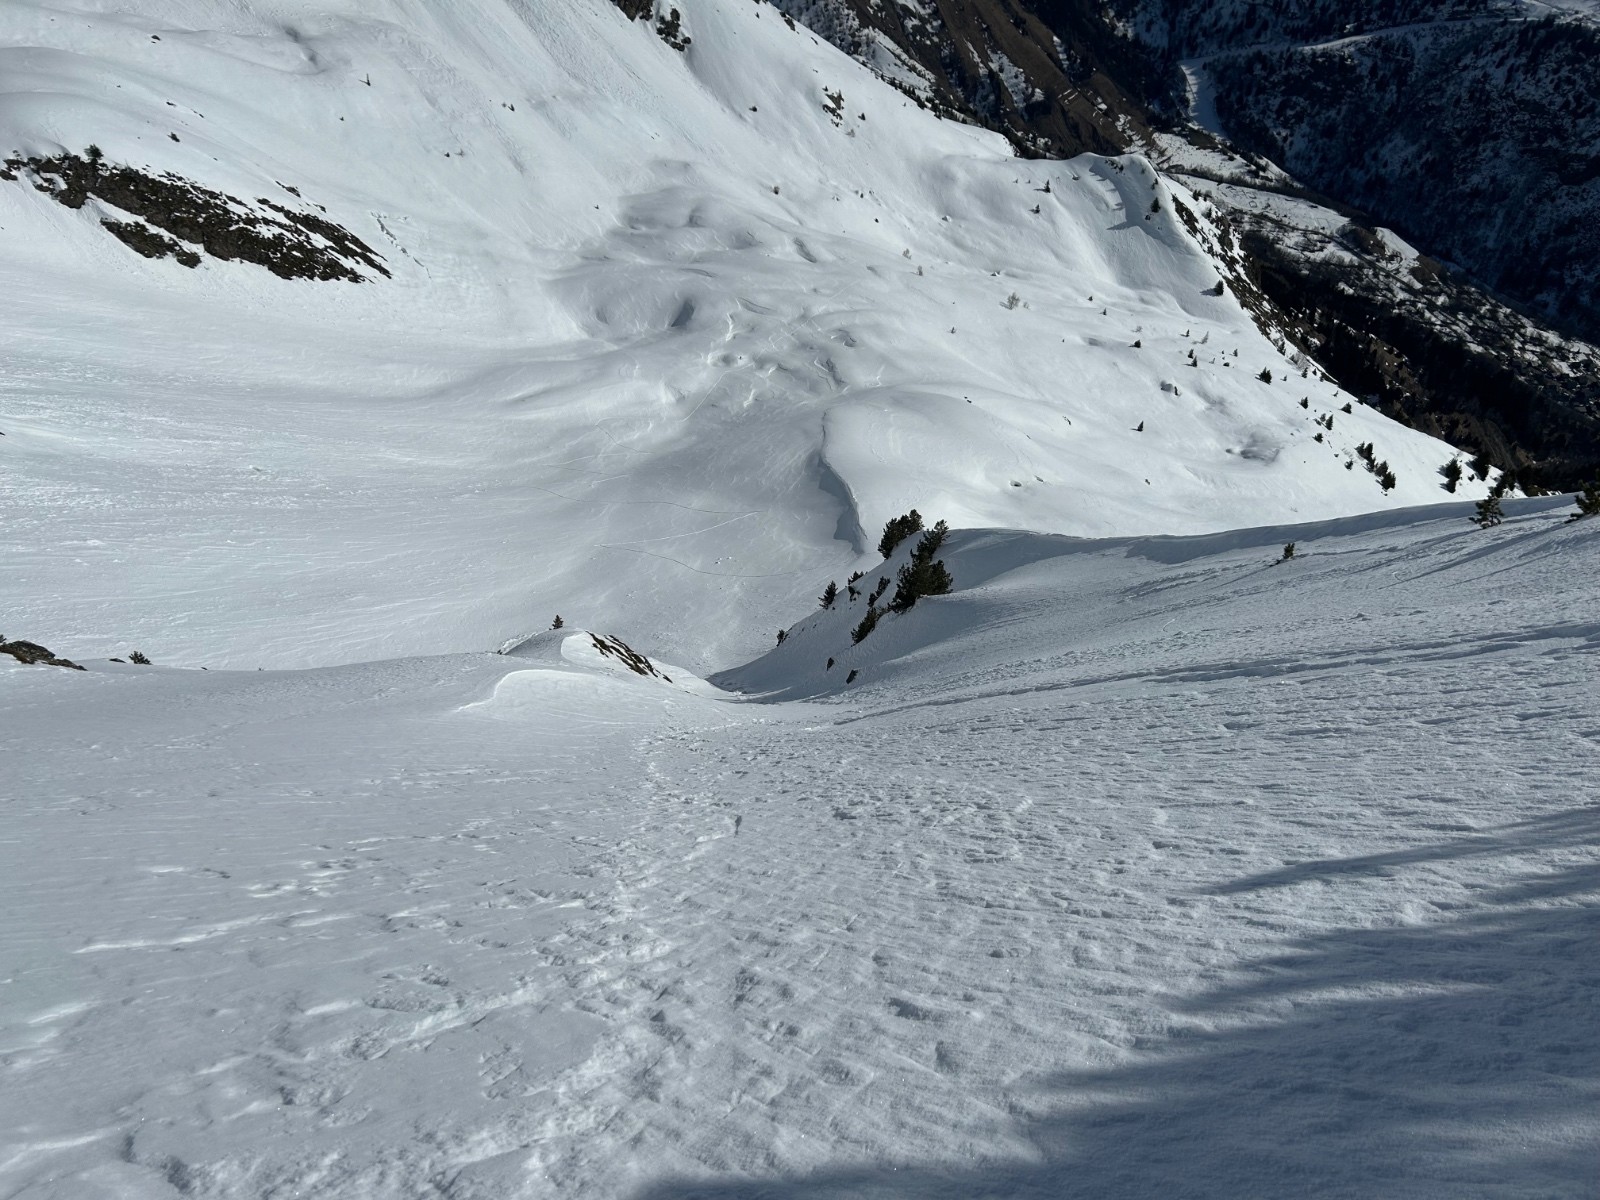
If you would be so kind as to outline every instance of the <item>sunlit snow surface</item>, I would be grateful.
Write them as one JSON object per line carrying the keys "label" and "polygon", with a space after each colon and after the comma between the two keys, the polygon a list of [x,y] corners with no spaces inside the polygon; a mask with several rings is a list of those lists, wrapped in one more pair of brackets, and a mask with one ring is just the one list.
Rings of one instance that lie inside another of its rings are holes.
{"label": "sunlit snow surface", "polygon": [[[104,204],[69,211],[22,181],[0,183],[0,539],[2,632],[105,657],[138,648],[163,662],[255,669],[491,648],[562,613],[710,671],[751,657],[817,576],[861,564],[885,519],[916,505],[961,527],[1006,527],[1088,535],[1196,532],[1434,501],[1451,447],[1395,424],[1283,359],[1230,295],[1210,296],[1217,264],[1178,219],[1177,203],[1207,207],[1155,176],[1143,158],[1022,162],[998,136],[933,118],[845,56],[751,0],[703,0],[683,8],[692,46],[680,54],[606,0],[511,5],[497,0],[172,0],[154,18],[0,0],[0,157],[101,148],[109,161],[171,171],[241,198],[320,206],[382,254],[394,278],[357,285],[281,281],[258,267],[207,258],[198,270],[141,258],[99,228]],[[1351,453],[1368,441],[1400,480],[1387,497]]]}
{"label": "sunlit snow surface", "polygon": [[[87,673],[0,661],[0,1197],[77,1200],[780,1196],[1586,1196],[1600,1176],[1596,1024],[1596,529],[1535,500],[1490,532],[1465,520],[1489,482],[1471,478],[1438,510],[1447,445],[1397,426],[1287,361],[1216,282],[1215,233],[1142,159],[1021,162],[996,137],[934,119],[763,4],[686,0],[682,55],[604,0],[268,0],[69,7],[0,0],[0,156],[86,149],[242,196],[320,205],[383,254],[394,278],[359,285],[287,283],[246,265],[143,260],[99,229],[100,203],[69,211],[20,180],[0,184],[0,631],[86,663]],[[957,586],[850,645],[864,599],[819,613],[810,597],[864,568],[885,518],[914,506],[957,527],[945,552]],[[624,636],[661,675],[632,675],[582,630]],[[1351,454],[1368,441],[1400,480],[1387,497]],[[139,647],[157,666],[107,663]]]}
{"label": "sunlit snow surface", "polygon": [[[1204,538],[1089,543],[1002,532],[957,533],[947,556],[959,590],[918,605],[851,649],[841,611],[801,623],[773,656],[723,680],[769,691],[726,694],[661,663],[672,683],[628,674],[571,631],[542,635],[511,656],[447,656],[289,673],[16,667],[0,672],[0,717],[12,746],[0,865],[0,1194],[23,1197],[1048,1196],[1588,1196],[1600,1174],[1600,1048],[1596,1041],[1600,627],[1592,601],[1600,522],[1566,523],[1552,501],[1526,501],[1490,532],[1465,521],[1467,507]],[[786,679],[812,700],[772,700]]]}

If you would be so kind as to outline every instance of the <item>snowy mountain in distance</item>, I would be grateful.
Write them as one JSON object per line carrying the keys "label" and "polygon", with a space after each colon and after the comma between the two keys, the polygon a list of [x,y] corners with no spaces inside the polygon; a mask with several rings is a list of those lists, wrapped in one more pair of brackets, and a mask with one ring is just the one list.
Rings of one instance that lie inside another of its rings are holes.
{"label": "snowy mountain in distance", "polygon": [[[709,671],[749,658],[818,580],[861,564],[885,518],[917,505],[955,524],[1089,535],[1196,532],[1438,501],[1451,447],[1393,424],[1283,355],[1238,303],[1237,275],[1201,204],[1136,157],[1024,163],[997,136],[939,119],[767,5],[712,0],[685,6],[675,36],[602,0],[550,5],[297,2],[163,5],[157,17],[6,3],[0,197],[8,365],[2,386],[7,630],[99,658],[138,646],[165,663],[292,666],[498,645],[563,613]],[[59,173],[94,146],[104,166],[208,189],[243,222],[325,220],[372,252],[361,283],[288,279],[227,254],[231,233],[190,247],[199,265],[142,256],[120,238],[165,239],[182,221],[161,210],[137,215]],[[1395,473],[1389,493],[1353,456],[1367,442]],[[1469,474],[1460,497],[1489,487]]]}

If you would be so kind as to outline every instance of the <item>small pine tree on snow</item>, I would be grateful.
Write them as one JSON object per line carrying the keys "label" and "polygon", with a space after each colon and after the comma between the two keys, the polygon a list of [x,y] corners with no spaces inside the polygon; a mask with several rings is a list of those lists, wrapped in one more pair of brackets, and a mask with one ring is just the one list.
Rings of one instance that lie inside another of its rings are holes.
{"label": "small pine tree on snow", "polygon": [[821,607],[825,609],[831,609],[836,601],[839,590],[836,583],[830,580],[823,593],[819,598]]}
{"label": "small pine tree on snow", "polygon": [[1384,495],[1394,489],[1397,484],[1397,479],[1393,471],[1388,467],[1387,463],[1380,463],[1375,471]]}
{"label": "small pine tree on snow", "polygon": [[1352,404],[1348,402],[1340,409],[1344,414],[1352,414],[1353,412]]}
{"label": "small pine tree on snow", "polygon": [[881,558],[888,559],[898,545],[911,535],[923,530],[923,519],[917,510],[913,509],[906,514],[893,518],[886,523],[878,548]]}
{"label": "small pine tree on snow", "polygon": [[870,634],[876,626],[880,618],[881,614],[873,603],[869,603],[867,610],[861,621],[852,631],[852,644],[858,644]]}
{"label": "small pine tree on snow", "polygon": [[913,553],[911,561],[902,567],[899,573],[896,593],[889,605],[890,612],[902,613],[912,608],[920,597],[947,594],[952,588],[951,577],[943,562],[934,558],[948,533],[948,525],[942,520],[923,535]]}
{"label": "small pine tree on snow", "polygon": [[1283,549],[1281,561],[1287,561],[1296,557],[1296,543],[1292,541],[1285,543]]}
{"label": "small pine tree on snow", "polygon": [[1457,486],[1463,476],[1463,468],[1459,459],[1453,458],[1439,470],[1444,480],[1443,489],[1452,494],[1456,492]]}
{"label": "small pine tree on snow", "polygon": [[889,585],[889,576],[881,576],[868,598],[869,602],[869,607],[873,605],[883,596]]}
{"label": "small pine tree on snow", "polygon": [[1269,368],[1264,368],[1257,377],[1263,382],[1269,384],[1273,382],[1273,376]]}
{"label": "small pine tree on snow", "polygon": [[1486,453],[1480,452],[1472,459],[1471,470],[1481,480],[1486,479],[1491,468],[1491,464]]}
{"label": "small pine tree on snow", "polygon": [[1502,523],[1503,517],[1499,496],[1492,491],[1489,496],[1477,502],[1474,517],[1468,518],[1481,528],[1488,528]]}
{"label": "small pine tree on snow", "polygon": [[1568,518],[1568,523],[1574,522],[1589,517],[1600,515],[1600,478],[1587,484],[1581,492],[1574,497],[1575,502],[1579,511]]}
{"label": "small pine tree on snow", "polygon": [[776,644],[781,645],[786,639],[786,631],[782,629],[778,629],[776,636]]}
{"label": "small pine tree on snow", "polygon": [[129,662],[140,665],[151,665],[151,660],[140,651],[136,650],[129,654]]}
{"label": "small pine tree on snow", "polygon": [[564,622],[562,617],[558,614],[555,614],[550,630],[558,630],[564,627]]}

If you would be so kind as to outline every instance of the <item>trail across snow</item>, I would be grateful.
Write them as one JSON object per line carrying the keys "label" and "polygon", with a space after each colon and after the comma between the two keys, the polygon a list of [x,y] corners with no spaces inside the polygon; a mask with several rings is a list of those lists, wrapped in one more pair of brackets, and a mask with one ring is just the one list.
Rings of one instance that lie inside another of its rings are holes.
{"label": "trail across snow", "polygon": [[[1593,1039],[1600,816],[1593,521],[1570,525],[1544,500],[1484,533],[1463,521],[1466,506],[1306,529],[1295,561],[1272,565],[1286,532],[1096,543],[1005,533],[959,533],[948,554],[959,590],[887,621],[854,652],[861,677],[794,700],[735,699],[662,664],[673,683],[626,674],[579,635],[545,635],[511,657],[459,656],[287,673],[8,669],[1,716],[19,740],[2,850],[0,1194],[22,1197],[513,1196],[1585,1196],[1600,1175],[1600,1050]],[[828,651],[823,622],[726,682],[776,677],[780,654]]]}

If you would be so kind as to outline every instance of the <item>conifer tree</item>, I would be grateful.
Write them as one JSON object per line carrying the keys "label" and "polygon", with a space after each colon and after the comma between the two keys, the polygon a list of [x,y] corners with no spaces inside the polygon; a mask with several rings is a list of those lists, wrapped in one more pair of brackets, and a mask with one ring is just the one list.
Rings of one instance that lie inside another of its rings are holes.
{"label": "conifer tree", "polygon": [[881,614],[874,604],[869,603],[867,610],[861,621],[852,631],[852,644],[858,644],[868,636],[876,626],[880,618]]}
{"label": "conifer tree", "polygon": [[1600,478],[1587,484],[1581,492],[1574,497],[1575,502],[1579,511],[1568,518],[1568,523],[1574,522],[1589,517],[1600,515]]}
{"label": "conifer tree", "polygon": [[880,555],[885,559],[889,558],[895,548],[911,535],[923,529],[923,519],[916,509],[912,509],[909,513],[893,518],[886,523],[878,548]]}
{"label": "conifer tree", "polygon": [[1499,499],[1512,486],[1510,476],[1504,475],[1494,484],[1486,498],[1477,502],[1474,516],[1470,519],[1481,528],[1488,528],[1500,524],[1504,518]]}
{"label": "conifer tree", "polygon": [[920,539],[910,562],[900,568],[897,590],[889,605],[890,612],[902,613],[910,609],[920,597],[947,594],[952,588],[952,579],[942,560],[935,560],[935,555],[948,534],[948,526],[942,519]]}
{"label": "conifer tree", "polygon": [[838,598],[838,585],[831,579],[819,599],[821,607],[825,609],[831,609]]}

